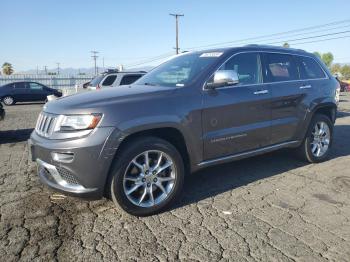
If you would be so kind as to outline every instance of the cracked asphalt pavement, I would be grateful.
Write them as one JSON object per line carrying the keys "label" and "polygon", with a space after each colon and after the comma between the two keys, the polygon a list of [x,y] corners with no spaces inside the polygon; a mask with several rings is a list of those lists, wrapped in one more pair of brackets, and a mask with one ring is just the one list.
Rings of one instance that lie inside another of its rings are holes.
{"label": "cracked asphalt pavement", "polygon": [[164,213],[150,217],[138,218],[128,215],[110,201],[104,200],[90,202],[70,197],[64,197],[51,191],[40,183],[36,173],[36,164],[31,162],[26,142],[43,104],[22,104],[5,108],[7,113],[5,120],[0,123],[0,261],[147,261],[291,261],[350,261],[350,95],[342,95],[331,156],[328,161],[318,164],[310,164],[297,160],[289,149],[206,169],[187,177],[183,196],[176,206]]}

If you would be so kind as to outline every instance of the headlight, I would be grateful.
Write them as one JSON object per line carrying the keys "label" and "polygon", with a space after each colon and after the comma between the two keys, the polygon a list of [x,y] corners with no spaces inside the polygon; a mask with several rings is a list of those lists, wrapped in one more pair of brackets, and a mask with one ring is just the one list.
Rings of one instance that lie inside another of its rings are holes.
{"label": "headlight", "polygon": [[97,126],[103,116],[100,114],[91,114],[89,115],[65,115],[61,116],[61,119],[57,127],[57,131],[73,131],[86,130],[93,129]]}

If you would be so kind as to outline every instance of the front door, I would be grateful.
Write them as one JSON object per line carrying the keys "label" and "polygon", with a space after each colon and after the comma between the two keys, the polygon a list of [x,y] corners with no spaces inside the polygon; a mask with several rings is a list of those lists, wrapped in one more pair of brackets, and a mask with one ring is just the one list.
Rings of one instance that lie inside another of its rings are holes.
{"label": "front door", "polygon": [[262,83],[262,75],[260,57],[259,53],[250,52],[233,55],[225,64],[221,66],[219,70],[234,70],[238,73],[239,81],[237,85],[203,91],[203,129],[204,159],[208,160],[239,153],[253,150],[268,145],[270,140],[270,129],[271,111],[270,107],[271,97],[271,93],[267,86]]}

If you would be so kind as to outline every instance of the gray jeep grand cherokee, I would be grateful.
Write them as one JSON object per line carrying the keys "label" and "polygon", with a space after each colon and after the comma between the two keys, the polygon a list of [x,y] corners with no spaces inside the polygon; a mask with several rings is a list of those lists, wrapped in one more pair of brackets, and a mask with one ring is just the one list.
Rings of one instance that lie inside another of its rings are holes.
{"label": "gray jeep grand cherokee", "polygon": [[109,89],[66,97],[49,103],[44,108],[29,141],[33,159],[38,163],[39,177],[43,183],[56,190],[70,195],[96,199],[109,196],[127,212],[139,216],[155,214],[168,206],[180,196],[185,174],[208,166],[268,152],[282,148],[295,148],[307,161],[315,163],[326,159],[331,146],[338,99],[339,85],[321,61],[313,55],[301,50],[252,45],[238,48],[219,49],[181,54],[159,66],[133,84],[117,89]]}

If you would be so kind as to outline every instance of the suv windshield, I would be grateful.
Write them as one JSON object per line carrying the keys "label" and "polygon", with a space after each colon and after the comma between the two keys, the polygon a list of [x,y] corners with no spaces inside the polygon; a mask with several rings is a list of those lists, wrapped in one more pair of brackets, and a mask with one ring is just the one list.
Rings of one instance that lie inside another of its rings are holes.
{"label": "suv windshield", "polygon": [[212,52],[204,53],[198,52],[200,53],[190,53],[181,55],[170,60],[162,64],[144,76],[134,84],[141,85],[158,85],[172,87],[181,87],[189,85],[198,75],[202,71],[215,62],[222,53],[223,52]]}
{"label": "suv windshield", "polygon": [[95,87],[99,84],[100,84],[101,80],[105,77],[102,75],[95,77],[90,83],[89,85]]}

